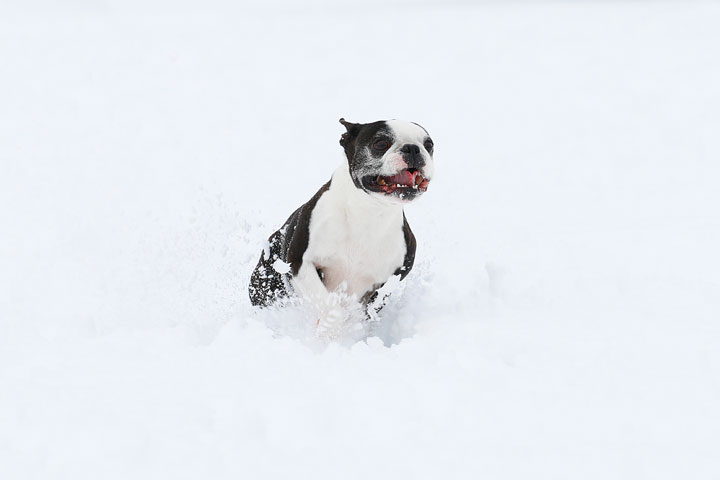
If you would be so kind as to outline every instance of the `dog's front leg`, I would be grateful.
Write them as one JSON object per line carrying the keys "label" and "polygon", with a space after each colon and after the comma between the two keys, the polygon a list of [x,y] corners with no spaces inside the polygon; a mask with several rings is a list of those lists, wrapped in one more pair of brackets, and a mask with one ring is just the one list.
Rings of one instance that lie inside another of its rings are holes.
{"label": "dog's front leg", "polygon": [[312,262],[304,261],[297,275],[292,278],[293,287],[298,291],[305,300],[309,301],[317,317],[317,335],[332,337],[341,329],[345,322],[347,314],[346,309],[346,303],[351,299],[342,292],[332,292],[328,291],[321,279],[316,266]]}

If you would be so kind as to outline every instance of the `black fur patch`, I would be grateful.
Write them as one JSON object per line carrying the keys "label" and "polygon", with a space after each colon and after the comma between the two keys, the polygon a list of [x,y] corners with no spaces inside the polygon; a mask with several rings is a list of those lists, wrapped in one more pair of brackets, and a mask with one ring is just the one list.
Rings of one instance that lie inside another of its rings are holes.
{"label": "black fur patch", "polygon": [[394,275],[400,275],[402,281],[413,268],[416,250],[416,240],[412,230],[411,230],[403,211],[403,232],[406,244],[406,252],[403,265],[395,271]]}
{"label": "black fur patch", "polygon": [[251,276],[249,288],[249,294],[252,305],[269,306],[280,298],[289,296],[286,285],[290,275],[277,272],[272,265],[279,259],[290,266],[291,274],[296,276],[302,264],[302,258],[307,248],[309,240],[309,225],[313,209],[320,198],[330,187],[330,182],[327,182],[310,200],[295,211],[280,229],[272,234],[268,240],[269,244],[269,257],[265,259],[265,251],[261,253],[258,263]]}
{"label": "black fur patch", "polygon": [[340,118],[340,122],[346,127],[347,131],[341,136],[340,143],[343,147],[347,158],[352,180],[358,189],[365,190],[361,182],[362,174],[366,167],[370,167],[371,171],[376,169],[371,167],[374,163],[378,169],[381,165],[381,158],[385,152],[376,152],[366,147],[376,139],[382,137],[387,137],[392,144],[393,138],[392,132],[385,121],[378,121],[366,124],[358,124],[348,122]]}

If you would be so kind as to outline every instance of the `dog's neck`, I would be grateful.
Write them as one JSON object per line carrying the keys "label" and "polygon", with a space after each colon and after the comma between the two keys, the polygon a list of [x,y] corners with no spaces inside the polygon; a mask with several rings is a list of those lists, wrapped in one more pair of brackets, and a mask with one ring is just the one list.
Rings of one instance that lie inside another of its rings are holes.
{"label": "dog's neck", "polygon": [[389,202],[371,195],[357,187],[350,176],[348,164],[344,163],[334,172],[329,193],[336,193],[335,198],[338,207],[344,209],[348,217],[355,219],[366,219],[370,222],[375,224],[403,222],[403,205]]}

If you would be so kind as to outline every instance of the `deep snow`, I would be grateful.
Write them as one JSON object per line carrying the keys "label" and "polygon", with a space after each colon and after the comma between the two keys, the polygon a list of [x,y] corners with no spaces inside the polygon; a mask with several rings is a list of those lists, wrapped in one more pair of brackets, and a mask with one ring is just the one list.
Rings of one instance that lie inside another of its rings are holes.
{"label": "deep snow", "polygon": [[[0,478],[458,478],[707,479],[719,477],[720,387],[720,192],[720,4],[696,2],[420,3],[364,4],[314,1],[306,4],[155,3],[15,3],[0,6]],[[406,210],[419,242],[417,265],[367,338],[347,337],[329,345],[317,340],[301,311],[257,312],[250,307],[245,287],[265,238],[324,183],[341,160],[338,117],[360,122],[393,117],[417,121],[429,129],[436,143],[437,176],[424,199]]]}

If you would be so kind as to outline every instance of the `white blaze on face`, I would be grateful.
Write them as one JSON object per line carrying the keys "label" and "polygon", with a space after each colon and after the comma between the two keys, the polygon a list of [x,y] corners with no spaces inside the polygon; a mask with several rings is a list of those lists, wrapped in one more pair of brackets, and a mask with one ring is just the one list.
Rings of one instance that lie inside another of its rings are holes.
{"label": "white blaze on face", "polygon": [[394,144],[385,155],[383,161],[384,162],[383,169],[387,174],[393,174],[407,167],[403,159],[403,154],[399,151],[405,144],[413,144],[420,147],[420,151],[425,161],[425,166],[421,172],[425,178],[432,179],[434,171],[433,159],[424,146],[424,142],[428,135],[424,129],[415,123],[398,120],[389,120],[385,122],[392,131],[394,139]]}

